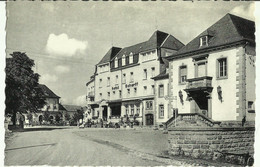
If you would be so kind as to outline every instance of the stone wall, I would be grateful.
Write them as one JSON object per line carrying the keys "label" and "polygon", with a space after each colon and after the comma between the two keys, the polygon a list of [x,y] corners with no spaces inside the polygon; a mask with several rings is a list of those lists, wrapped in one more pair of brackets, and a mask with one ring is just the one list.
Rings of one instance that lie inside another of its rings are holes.
{"label": "stone wall", "polygon": [[241,154],[248,153],[253,156],[254,150],[254,135],[255,127],[185,127],[172,127],[168,129],[169,154],[174,155],[182,155],[191,157],[195,158],[208,159],[222,161],[222,160],[238,164],[244,164],[244,157],[225,153],[229,153]]}

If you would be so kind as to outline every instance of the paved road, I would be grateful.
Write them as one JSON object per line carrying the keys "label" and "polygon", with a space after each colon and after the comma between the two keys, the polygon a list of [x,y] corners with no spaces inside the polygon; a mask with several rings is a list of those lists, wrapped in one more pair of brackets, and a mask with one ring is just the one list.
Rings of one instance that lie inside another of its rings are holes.
{"label": "paved road", "polygon": [[5,161],[5,165],[53,165],[57,166],[72,165],[111,165],[115,166],[120,165],[120,166],[125,165],[130,166],[143,165],[141,166],[167,165],[154,161],[150,160],[146,160],[122,150],[100,142],[96,142],[87,138],[78,135],[74,132],[80,131],[80,129],[35,129],[32,131],[18,132],[14,134],[11,138],[7,140],[6,145],[5,155],[6,155]]}

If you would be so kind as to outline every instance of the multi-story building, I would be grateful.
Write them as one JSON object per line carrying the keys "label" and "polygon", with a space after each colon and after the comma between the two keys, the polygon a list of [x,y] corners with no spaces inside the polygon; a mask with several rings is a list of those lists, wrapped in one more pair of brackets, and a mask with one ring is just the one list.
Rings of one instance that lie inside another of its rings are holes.
{"label": "multi-story building", "polygon": [[[93,115],[105,119],[103,120],[117,121],[122,118],[127,117],[134,118],[144,125],[154,125],[154,110],[155,82],[152,78],[166,70],[166,65],[162,59],[178,51],[181,47],[185,46],[181,42],[171,35],[157,30],[147,41],[123,48],[122,49],[113,47],[109,51],[103,58],[100,63],[97,64],[95,73],[91,79],[91,81],[87,83],[88,102],[91,100],[89,94],[94,91],[94,100],[89,103]],[[94,90],[90,88],[94,85]]]}
{"label": "multi-story building", "polygon": [[255,22],[229,14],[222,18],[199,35],[176,53],[168,57],[169,63],[169,72],[170,90],[171,94],[174,98],[171,101],[171,108],[177,109],[179,113],[200,113],[216,121],[242,121],[242,119],[249,121],[254,120],[255,114],[254,106],[255,98],[255,38],[254,34],[255,30]]}

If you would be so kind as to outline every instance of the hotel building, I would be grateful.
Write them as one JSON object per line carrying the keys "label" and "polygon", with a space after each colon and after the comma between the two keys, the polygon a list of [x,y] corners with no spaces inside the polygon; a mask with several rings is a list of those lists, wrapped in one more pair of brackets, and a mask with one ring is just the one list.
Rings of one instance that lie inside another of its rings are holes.
{"label": "hotel building", "polygon": [[163,59],[166,57],[175,53],[184,46],[178,39],[171,35],[157,30],[147,41],[123,48],[112,47],[105,55],[102,59],[96,66],[95,73],[87,84],[87,95],[88,107],[93,116],[97,117],[113,122],[118,122],[120,119],[128,117],[131,119],[135,118],[138,121],[143,125],[153,125],[155,120],[154,114],[155,110],[155,100],[154,100],[157,89],[153,78],[167,70],[167,65]]}
{"label": "hotel building", "polygon": [[178,110],[178,114],[189,113],[199,113],[215,121],[242,121],[243,119],[247,121],[254,121],[255,115],[255,75],[256,77],[255,68],[255,38],[254,34],[255,30],[255,22],[229,14],[222,18],[199,35],[176,53],[168,57],[169,62],[169,75],[170,91],[173,98],[171,101],[171,108]]}

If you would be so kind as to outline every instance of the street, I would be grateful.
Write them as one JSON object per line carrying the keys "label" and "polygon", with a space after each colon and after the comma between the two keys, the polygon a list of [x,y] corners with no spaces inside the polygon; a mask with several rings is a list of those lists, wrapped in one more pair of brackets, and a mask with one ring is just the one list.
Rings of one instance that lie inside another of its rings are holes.
{"label": "street", "polygon": [[[146,166],[163,165],[167,165],[158,161],[150,160],[149,155],[146,159],[141,157],[139,151],[139,156],[135,155],[135,149],[139,147],[134,147],[134,144],[124,146],[107,142],[109,141],[103,142],[101,135],[104,132],[98,133],[98,129],[86,129],[68,128],[64,129],[60,128],[33,128],[31,129],[25,129],[25,132],[17,132],[10,138],[6,141],[5,160],[5,165],[54,165],[56,166],[71,165],[129,165],[134,166],[139,165]],[[105,133],[115,132],[118,130],[112,129],[104,129]],[[135,130],[121,130],[123,135],[129,132],[131,133]],[[152,148],[148,151],[140,150],[146,152],[152,152]],[[90,139],[85,135],[90,134]],[[99,135],[95,139],[95,134]],[[145,142],[149,144],[146,138]],[[144,143],[140,141],[136,141],[139,143]],[[134,150],[129,150],[129,148],[133,148]]]}

